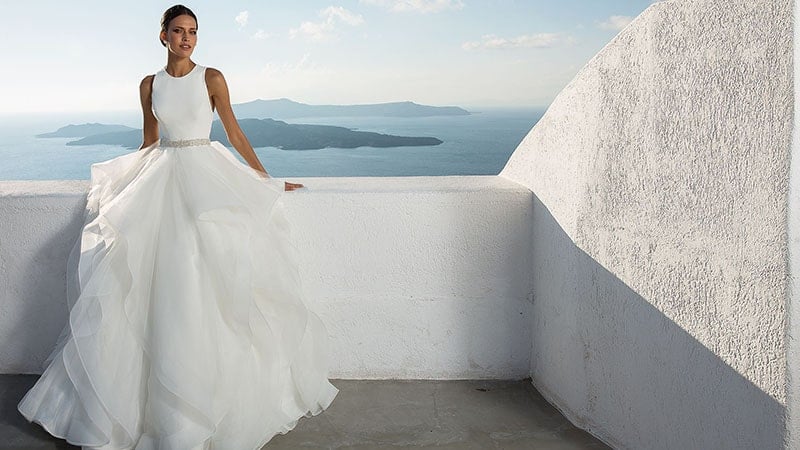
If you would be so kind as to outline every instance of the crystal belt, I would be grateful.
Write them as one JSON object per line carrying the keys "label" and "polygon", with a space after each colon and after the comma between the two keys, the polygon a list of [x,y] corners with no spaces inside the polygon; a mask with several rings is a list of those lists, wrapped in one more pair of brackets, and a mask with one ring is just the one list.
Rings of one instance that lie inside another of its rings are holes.
{"label": "crystal belt", "polygon": [[184,147],[193,146],[206,145],[210,144],[210,139],[199,138],[197,139],[175,140],[164,140],[160,142],[160,147]]}

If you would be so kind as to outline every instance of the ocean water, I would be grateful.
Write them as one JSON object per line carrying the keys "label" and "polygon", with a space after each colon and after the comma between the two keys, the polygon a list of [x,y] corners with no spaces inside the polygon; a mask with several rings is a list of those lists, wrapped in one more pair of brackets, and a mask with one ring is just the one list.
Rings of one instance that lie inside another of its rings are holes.
{"label": "ocean water", "polygon": [[[281,178],[288,177],[340,176],[495,175],[503,168],[514,149],[543,114],[545,109],[528,109],[484,108],[471,115],[415,118],[360,117],[320,118],[302,118],[286,122],[343,126],[358,130],[409,136],[434,136],[445,142],[437,146],[382,148],[363,147],[354,149],[286,150],[268,147],[254,149],[270,175]],[[133,113],[121,113],[116,116],[109,114],[102,116],[50,116],[0,117],[0,180],[89,179],[91,164],[138,150],[106,145],[82,146],[65,146],[72,138],[35,138],[36,134],[52,131],[67,124],[88,122],[119,123],[140,128],[139,120]],[[228,148],[240,161],[245,162],[234,148]]]}

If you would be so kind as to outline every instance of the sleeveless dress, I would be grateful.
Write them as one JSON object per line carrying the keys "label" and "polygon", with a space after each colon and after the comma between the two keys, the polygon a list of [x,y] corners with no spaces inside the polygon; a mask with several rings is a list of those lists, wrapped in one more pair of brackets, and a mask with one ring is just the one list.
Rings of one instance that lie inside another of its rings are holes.
{"label": "sleeveless dress", "polygon": [[294,428],[300,418],[318,414],[329,406],[339,390],[327,380],[327,331],[322,321],[307,306],[296,264],[290,225],[285,217],[283,181],[267,178],[235,158],[225,146],[209,139],[213,115],[205,81],[205,67],[197,65],[185,76],[173,77],[162,67],[152,82],[152,107],[159,124],[160,141],[142,149],[92,165],[84,225],[68,259],[67,276],[68,322],[44,365],[42,375],[17,406],[27,420],[41,424],[50,434],[87,449],[232,450],[259,449],[277,433],[284,434]]}

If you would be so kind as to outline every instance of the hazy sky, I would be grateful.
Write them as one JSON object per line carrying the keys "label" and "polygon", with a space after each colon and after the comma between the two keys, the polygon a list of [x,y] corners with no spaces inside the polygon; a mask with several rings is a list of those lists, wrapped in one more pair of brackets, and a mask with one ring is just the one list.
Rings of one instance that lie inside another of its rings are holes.
{"label": "hazy sky", "polygon": [[[574,75],[633,18],[649,6],[653,0],[427,0],[255,1],[229,0],[184,2],[198,15],[198,43],[192,58],[195,62],[221,70],[227,79],[233,102],[285,97],[311,104],[352,104],[411,100],[422,104],[466,106],[546,106]],[[145,75],[154,73],[166,64],[166,51],[157,40],[161,13],[174,3],[161,1],[51,0],[27,2],[0,0],[0,27],[3,31],[0,78],[0,113],[58,111],[139,110],[138,84]]]}

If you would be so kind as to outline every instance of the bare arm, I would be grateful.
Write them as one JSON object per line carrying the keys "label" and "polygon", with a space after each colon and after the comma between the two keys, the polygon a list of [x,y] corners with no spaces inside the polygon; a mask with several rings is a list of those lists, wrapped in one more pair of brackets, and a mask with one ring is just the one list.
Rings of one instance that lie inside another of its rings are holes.
{"label": "bare arm", "polygon": [[229,141],[234,148],[241,154],[250,167],[256,170],[263,172],[265,176],[269,176],[254,151],[251,145],[241,129],[235,117],[230,103],[230,99],[227,84],[222,74],[219,70],[211,68],[206,68],[206,80],[211,98],[212,104],[216,109],[224,128]]}
{"label": "bare arm", "polygon": [[[230,99],[227,84],[222,74],[219,70],[212,68],[206,68],[206,83],[208,87],[212,108],[216,109],[224,128],[229,141],[251,167],[256,170],[262,173],[264,177],[270,177],[262,165],[248,140],[241,129],[235,117],[230,103]],[[289,191],[303,187],[301,183],[291,183],[284,180],[284,190]]]}
{"label": "bare arm", "polygon": [[151,98],[153,75],[148,75],[140,82],[140,98],[143,115],[143,142],[139,149],[142,149],[152,144],[159,139],[158,122],[152,111],[152,100]]}

